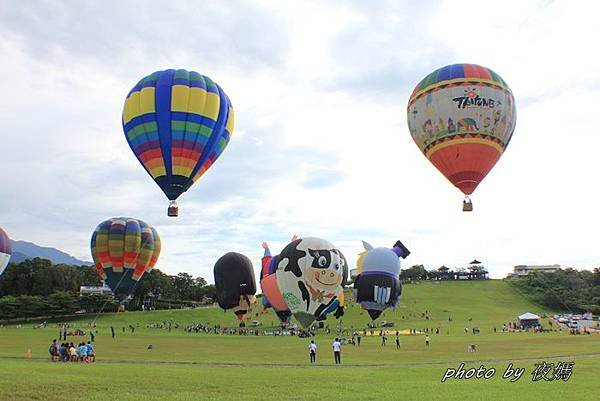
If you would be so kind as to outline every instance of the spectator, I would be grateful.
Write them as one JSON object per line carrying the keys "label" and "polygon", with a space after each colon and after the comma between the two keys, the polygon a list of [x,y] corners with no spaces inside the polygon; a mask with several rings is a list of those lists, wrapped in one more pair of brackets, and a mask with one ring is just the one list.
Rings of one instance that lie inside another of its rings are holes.
{"label": "spectator", "polygon": [[82,362],[86,362],[88,361],[87,356],[87,347],[85,343],[83,342],[82,342],[78,345],[77,350],[77,352],[79,357],[79,361]]}
{"label": "spectator", "polygon": [[51,361],[55,361],[59,360],[60,355],[59,346],[56,339],[55,338],[49,348],[49,352],[51,357]]}
{"label": "spectator", "polygon": [[68,349],[69,359],[74,362],[78,360],[78,356],[77,349],[75,348],[73,343],[71,342],[69,345]]}
{"label": "spectator", "polygon": [[309,345],[309,350],[310,362],[311,364],[316,363],[316,354],[317,346],[314,341],[312,339]]}
{"label": "spectator", "polygon": [[341,343],[338,338],[335,338],[334,343],[333,341],[332,346],[334,354],[334,358],[335,364],[341,364]]}
{"label": "spectator", "polygon": [[93,362],[95,362],[95,351],[93,345],[89,340],[86,346],[87,347],[87,351],[88,361]]}

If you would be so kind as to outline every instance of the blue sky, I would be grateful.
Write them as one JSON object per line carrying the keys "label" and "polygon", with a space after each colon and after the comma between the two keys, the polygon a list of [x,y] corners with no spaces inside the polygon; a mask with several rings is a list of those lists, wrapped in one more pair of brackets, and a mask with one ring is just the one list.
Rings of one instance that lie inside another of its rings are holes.
{"label": "blue sky", "polygon": [[[12,237],[58,248],[90,261],[89,238],[96,225],[106,218],[124,215],[143,219],[157,228],[164,242],[158,268],[169,273],[184,271],[212,280],[212,265],[227,250],[245,253],[259,266],[262,240],[270,241],[274,250],[281,249],[293,234],[324,237],[342,249],[353,266],[362,238],[374,245],[390,245],[399,238],[413,251],[402,267],[420,263],[429,268],[464,265],[474,258],[484,261],[494,277],[502,277],[516,264],[551,264],[588,268],[600,265],[597,174],[599,169],[596,111],[600,94],[600,59],[593,43],[600,35],[597,2],[476,1],[366,2],[227,1],[223,2],[92,1],[37,2],[0,0],[0,119],[3,183],[0,204],[0,224]],[[223,87],[237,111],[234,138],[220,159],[198,184],[180,198],[181,218],[166,218],[166,198],[131,154],[119,121],[125,95],[140,77],[164,68],[187,68],[209,76]],[[415,84],[432,70],[459,61],[489,66],[501,75],[514,91],[518,110],[516,131],[506,153],[474,194],[475,211],[469,215],[460,211],[462,196],[420,153],[406,127],[406,104]]]}

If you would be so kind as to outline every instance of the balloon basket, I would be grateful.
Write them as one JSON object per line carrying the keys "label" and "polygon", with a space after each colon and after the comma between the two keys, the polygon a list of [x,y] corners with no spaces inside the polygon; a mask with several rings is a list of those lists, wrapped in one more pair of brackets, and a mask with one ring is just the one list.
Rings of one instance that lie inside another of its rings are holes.
{"label": "balloon basket", "polygon": [[178,217],[179,211],[179,209],[177,203],[174,201],[172,201],[169,205],[168,209],[168,213],[167,213],[169,217]]}
{"label": "balloon basket", "polygon": [[469,212],[473,211],[473,205],[469,197],[467,195],[463,201],[463,212]]}

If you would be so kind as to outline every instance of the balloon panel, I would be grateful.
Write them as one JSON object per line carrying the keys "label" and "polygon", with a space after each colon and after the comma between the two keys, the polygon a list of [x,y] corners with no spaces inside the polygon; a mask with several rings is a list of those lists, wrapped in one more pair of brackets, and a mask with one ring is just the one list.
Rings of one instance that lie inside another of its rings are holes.
{"label": "balloon panel", "polygon": [[0,251],[0,275],[2,274],[8,265],[11,255],[5,253],[1,253]]}
{"label": "balloon panel", "polygon": [[261,286],[264,296],[267,300],[269,305],[277,311],[285,311],[289,309],[282,295],[277,282],[277,274],[272,274],[265,277],[261,280]]}
{"label": "balloon panel", "polygon": [[12,252],[11,242],[8,236],[4,230],[0,227],[0,275],[3,273],[9,263]]}

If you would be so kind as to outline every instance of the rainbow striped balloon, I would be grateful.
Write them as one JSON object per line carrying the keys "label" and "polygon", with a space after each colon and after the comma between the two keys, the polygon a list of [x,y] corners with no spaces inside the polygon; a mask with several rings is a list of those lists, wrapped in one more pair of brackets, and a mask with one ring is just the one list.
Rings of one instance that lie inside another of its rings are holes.
{"label": "rainbow striped balloon", "polygon": [[92,256],[98,273],[115,294],[127,296],[132,293],[135,287],[146,273],[152,270],[156,263],[160,254],[161,246],[160,238],[156,230],[141,220],[123,217],[115,217],[100,223],[92,234],[91,243]]}
{"label": "rainbow striped balloon", "polygon": [[214,163],[229,143],[234,128],[234,113],[230,100],[221,88],[209,78],[193,71],[171,69],[156,72],[140,80],[129,93],[125,101],[122,118],[123,129],[128,143],[139,161],[169,199],[173,201],[190,188]]}

